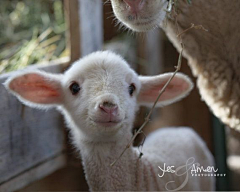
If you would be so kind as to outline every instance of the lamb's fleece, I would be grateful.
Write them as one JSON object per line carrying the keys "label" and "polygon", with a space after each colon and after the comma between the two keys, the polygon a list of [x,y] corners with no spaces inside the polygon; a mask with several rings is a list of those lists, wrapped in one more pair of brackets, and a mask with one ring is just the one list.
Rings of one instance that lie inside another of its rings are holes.
{"label": "lamb's fleece", "polygon": [[[131,138],[129,134],[116,144],[96,145],[93,147],[90,143],[81,144],[82,149],[84,146],[84,151],[81,151],[86,177],[91,191],[120,191],[166,191],[170,190],[193,191],[214,191],[215,187],[215,176],[205,176],[213,172],[201,172],[200,176],[192,176],[193,164],[201,162],[200,167],[203,166],[205,170],[209,166],[214,166],[214,162],[213,158],[204,142],[202,140],[192,129],[184,127],[171,128],[159,129],[148,136],[143,148],[144,155],[139,160],[139,149],[137,148],[130,147],[114,166],[110,167],[111,163],[118,158],[119,153],[129,142]],[[179,169],[178,172],[171,173],[167,166],[171,166],[172,171]],[[168,170],[164,175],[162,169]],[[94,150],[94,155],[88,155],[93,152]]]}
{"label": "lamb's fleece", "polygon": [[[193,73],[197,78],[197,82],[201,95],[216,116],[220,118],[224,123],[229,125],[233,129],[240,131],[240,45],[240,13],[239,9],[240,5],[240,0],[213,0],[209,1],[203,0],[196,0],[192,1],[192,5],[188,5],[185,1],[178,0],[178,7],[180,10],[178,17],[179,26],[181,31],[190,27],[191,22],[197,25],[203,25],[209,32],[205,32],[201,30],[191,30],[183,35],[183,40],[185,44],[184,55],[188,60]],[[167,35],[179,51],[180,47],[179,41],[176,36],[176,27],[174,22],[169,19],[165,28],[163,27]]]}
{"label": "lamb's fleece", "polygon": [[[183,127],[181,128],[173,128],[159,129],[149,135],[144,146],[144,156],[145,164],[140,164],[138,168],[139,169],[138,182],[139,189],[145,185],[145,187],[151,185],[148,182],[149,178],[153,177],[155,171],[154,166],[159,166],[163,169],[165,162],[167,167],[167,165],[174,165],[174,169],[182,167],[180,171],[176,174],[180,174],[186,172],[186,167],[184,166],[187,162],[182,161],[178,161],[180,159],[185,159],[189,160],[188,163],[190,163],[193,157],[195,159],[195,163],[201,159],[201,166],[207,167],[214,165],[212,155],[208,152],[208,148],[202,140],[192,129]],[[158,180],[158,183],[152,182],[150,183],[158,185],[154,189],[158,188],[160,191],[171,190],[179,190],[188,191],[186,190],[205,191],[209,190],[213,191],[215,188],[215,178],[202,176],[201,179],[197,176],[191,176],[191,170],[188,174],[184,174],[179,177],[165,172],[164,178],[151,178],[154,180]],[[187,169],[192,170],[191,166],[187,165]],[[162,173],[160,169],[157,171],[160,176]],[[157,146],[165,146],[163,147],[155,147]],[[151,162],[151,165],[147,163],[147,162]],[[170,181],[175,181],[171,184]],[[186,181],[186,185],[184,186],[185,181]],[[176,161],[176,157],[179,159]],[[160,161],[163,164],[159,164]],[[170,182],[167,184],[165,183]]]}
{"label": "lamb's fleece", "polygon": [[[7,89],[25,104],[31,107],[43,109],[57,107],[64,115],[71,134],[73,143],[80,152],[86,179],[91,191],[117,191],[178,190],[213,190],[215,177],[209,174],[214,163],[212,156],[204,143],[194,131],[188,128],[169,128],[155,132],[149,137],[144,145],[143,157],[139,159],[139,149],[129,145],[128,149],[114,166],[110,166],[119,156],[132,139],[132,127],[135,117],[135,113],[140,105],[147,106],[152,104],[161,89],[172,74],[163,74],[155,76],[138,76],[129,66],[125,60],[120,56],[108,51],[103,52],[99,51],[86,56],[75,63],[63,74],[53,74],[40,71],[30,71],[20,72],[10,77],[4,84]],[[185,97],[191,90],[193,86],[191,80],[183,74],[177,73],[156,106],[166,105],[177,101]],[[195,167],[198,171],[198,176],[193,173]]]}

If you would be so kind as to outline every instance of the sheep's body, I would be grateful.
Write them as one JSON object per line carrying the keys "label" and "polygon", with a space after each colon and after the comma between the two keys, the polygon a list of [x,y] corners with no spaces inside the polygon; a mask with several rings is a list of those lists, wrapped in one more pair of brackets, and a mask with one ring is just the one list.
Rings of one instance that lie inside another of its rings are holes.
{"label": "sheep's body", "polygon": [[[193,164],[198,162],[202,167],[213,166],[213,158],[202,140],[191,130],[185,128],[160,130],[152,135],[144,145],[144,156],[139,159],[139,151],[131,146],[113,167],[109,166],[117,158],[129,142],[132,136],[131,131],[136,111],[138,107],[137,103],[143,105],[148,105],[154,102],[160,90],[164,85],[172,74],[167,74],[150,77],[141,77],[136,74],[121,57],[110,52],[98,52],[87,56],[74,64],[64,75],[55,75],[38,71],[26,72],[20,73],[7,80],[5,86],[24,103],[32,107],[43,108],[47,108],[55,106],[63,113],[70,129],[74,145],[79,149],[82,159],[87,181],[91,191],[156,190],[178,189],[187,190],[214,190],[214,177],[195,176],[191,176],[191,168]],[[177,74],[168,87],[160,99],[157,105],[169,104],[178,100],[186,96],[192,88],[192,84],[190,80],[182,74]],[[173,171],[180,166],[183,166],[181,173],[186,169],[186,163],[189,163],[186,173],[179,177],[174,173],[165,173],[163,177],[158,177],[158,174],[163,175],[158,166],[163,169],[165,162],[167,166],[172,166]],[[194,162],[189,162],[189,158],[195,158]],[[169,182],[174,182],[167,185],[165,185]]]}
{"label": "sheep's body", "polygon": [[[207,147],[200,137],[190,128],[167,128],[163,129],[160,129],[150,134],[145,143],[144,148],[144,155],[147,160],[151,163],[154,170],[154,165],[163,167],[164,163],[167,165],[173,165],[175,170],[176,169],[182,166],[184,167],[178,174],[186,171],[185,166],[188,159],[190,163],[193,157],[195,159],[194,163],[200,163],[204,167],[213,166],[214,164],[213,157],[209,152]],[[183,176],[179,177],[175,175],[169,175],[165,178],[156,178],[159,179],[163,179],[162,183],[158,186],[160,190],[166,190],[165,183],[171,181],[175,181],[172,186],[170,184],[167,189],[173,190],[179,187],[179,190],[191,190],[202,191],[209,190],[213,191],[215,187],[214,178],[212,177],[201,177],[191,176],[191,171],[189,171],[188,174],[184,174]],[[183,185],[184,181],[189,176],[189,180],[186,184],[186,186]],[[162,174],[159,168],[157,173]],[[192,166],[190,165],[186,168],[190,168]],[[178,157],[178,160],[175,158]],[[183,188],[180,187],[184,186]]]}
{"label": "sheep's body", "polygon": [[[192,1],[194,2],[192,8],[181,1],[179,2],[181,11],[178,18],[181,31],[189,27],[190,23],[199,24],[203,25],[209,32],[205,32],[200,30],[191,30],[182,37],[185,44],[184,55],[188,60],[193,73],[197,78],[197,83],[202,97],[217,117],[218,117],[225,123],[236,130],[240,131],[240,106],[239,102],[240,96],[240,49],[239,45],[240,41],[240,20],[234,18],[240,18],[239,6],[240,8],[240,1],[236,0],[229,1],[225,0],[220,1],[212,0],[207,2],[203,0]],[[169,25],[165,29],[166,33],[178,50],[180,50],[180,44],[176,37],[176,32],[174,22],[169,21]]]}
{"label": "sheep's body", "polygon": [[[231,127],[239,131],[240,129],[240,107],[239,103],[240,93],[240,59],[239,55],[240,51],[240,19],[240,14],[239,10],[240,4],[240,0],[213,0],[209,1],[203,0],[194,0],[190,6],[186,1],[178,0],[176,8],[180,10],[177,18],[180,31],[183,31],[191,26],[191,23],[204,26],[209,32],[191,29],[182,36],[185,47],[183,54],[188,60],[193,73],[197,78],[198,86],[202,97],[213,111],[216,116]],[[145,31],[157,26],[156,22],[152,24],[149,20],[159,12],[161,13],[156,21],[160,24],[165,32],[176,48],[180,51],[181,47],[179,39],[177,37],[176,23],[169,18],[166,22],[162,22],[166,17],[167,0],[145,1],[145,9],[139,10],[139,15],[142,14],[146,18],[144,23],[140,25],[133,25],[135,19],[127,20],[129,12],[121,4],[120,0],[111,0],[113,4],[113,8],[116,15],[126,26],[134,30],[141,31]],[[130,0],[123,0],[127,2]],[[146,23],[151,23],[147,25]]]}
{"label": "sheep's body", "polygon": [[[195,163],[199,162],[204,167],[213,166],[213,159],[206,146],[197,134],[192,129],[186,128],[168,128],[158,130],[152,133],[146,141],[143,148],[143,155],[141,159],[139,159],[139,152],[138,148],[132,147],[126,151],[126,152],[118,162],[112,167],[109,166],[113,161],[117,159],[122,151],[128,143],[131,137],[130,131],[127,136],[117,143],[99,143],[95,144],[83,142],[80,142],[78,147],[80,150],[87,181],[92,192],[93,191],[162,191],[179,189],[185,191],[189,190],[202,191],[214,191],[214,178],[206,176],[192,176],[190,170],[181,176],[176,176],[175,173],[165,173],[163,177],[159,177],[158,173],[160,176],[164,173],[157,167],[159,166],[164,170],[164,164],[167,166],[174,166],[173,170],[179,167],[183,166],[181,173],[186,172],[185,166],[189,158],[195,158]],[[188,169],[191,169],[192,164],[188,165]],[[166,184],[171,181],[175,182],[168,185]],[[186,179],[187,183],[183,183]]]}

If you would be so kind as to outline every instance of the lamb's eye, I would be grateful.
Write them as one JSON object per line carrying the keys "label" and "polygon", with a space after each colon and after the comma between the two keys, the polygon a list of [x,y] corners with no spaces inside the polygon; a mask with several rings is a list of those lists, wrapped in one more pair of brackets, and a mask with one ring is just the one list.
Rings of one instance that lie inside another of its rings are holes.
{"label": "lamb's eye", "polygon": [[134,91],[135,91],[136,88],[134,84],[131,84],[128,88],[128,89],[130,96],[132,96]]}
{"label": "lamb's eye", "polygon": [[75,95],[80,91],[80,87],[78,83],[74,82],[70,85],[70,87],[69,88],[73,96],[74,95]]}

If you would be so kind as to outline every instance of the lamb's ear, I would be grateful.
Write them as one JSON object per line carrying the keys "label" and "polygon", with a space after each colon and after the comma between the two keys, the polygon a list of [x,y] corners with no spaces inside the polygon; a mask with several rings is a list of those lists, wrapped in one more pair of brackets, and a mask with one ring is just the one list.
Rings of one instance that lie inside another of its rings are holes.
{"label": "lamb's ear", "polygon": [[17,96],[19,100],[23,102],[25,104],[32,107],[41,107],[46,108],[58,105],[62,103],[63,101],[63,97],[61,85],[60,78],[61,75],[56,75],[44,72],[38,71],[34,71],[32,72],[25,72],[14,75],[7,80],[4,84],[6,88],[7,89],[16,96]]}
{"label": "lamb's ear", "polygon": [[[141,82],[142,86],[138,97],[138,101],[140,105],[146,106],[150,107],[156,100],[161,90],[166,83],[173,74],[174,73],[166,73],[161,75],[155,76],[140,76],[139,78]],[[190,91],[191,91],[193,87],[193,83],[192,82],[186,75],[179,73],[178,72],[167,87],[165,91],[160,98],[156,106],[160,107],[161,106],[170,104],[180,100],[181,99],[187,96]]]}

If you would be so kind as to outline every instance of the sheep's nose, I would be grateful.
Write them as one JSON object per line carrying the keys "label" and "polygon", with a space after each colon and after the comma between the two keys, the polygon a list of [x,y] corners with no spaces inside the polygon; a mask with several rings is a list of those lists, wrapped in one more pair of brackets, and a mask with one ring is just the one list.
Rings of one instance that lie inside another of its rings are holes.
{"label": "sheep's nose", "polygon": [[118,111],[118,106],[115,104],[110,103],[108,102],[104,102],[104,103],[99,105],[100,110],[105,113],[110,114],[114,116],[116,116]]}
{"label": "sheep's nose", "polygon": [[129,5],[130,10],[136,13],[140,11],[143,7],[146,0],[123,0],[127,5],[128,7]]}

